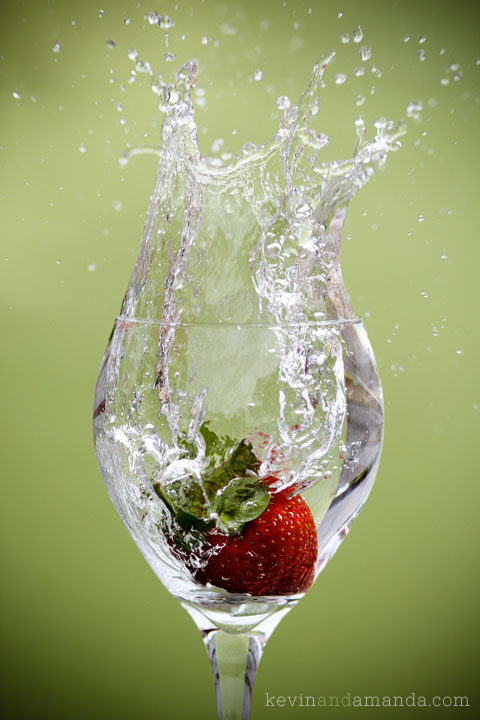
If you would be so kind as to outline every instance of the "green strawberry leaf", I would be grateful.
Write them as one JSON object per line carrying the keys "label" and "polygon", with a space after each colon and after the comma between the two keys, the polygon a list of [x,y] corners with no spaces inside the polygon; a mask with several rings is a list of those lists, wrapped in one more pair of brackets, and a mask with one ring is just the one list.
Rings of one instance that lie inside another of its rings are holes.
{"label": "green strawberry leaf", "polygon": [[235,477],[241,477],[256,474],[260,466],[260,462],[254,454],[252,450],[252,445],[243,439],[237,446],[221,467],[217,468],[203,479],[203,485],[208,499],[212,500],[217,492],[223,488]]}
{"label": "green strawberry leaf", "polygon": [[223,526],[230,532],[239,532],[243,524],[260,516],[268,506],[270,499],[270,493],[267,487],[255,476],[232,478],[226,486],[217,493],[215,500],[215,510],[220,519]]}
{"label": "green strawberry leaf", "polygon": [[[202,516],[205,512],[205,505],[200,505],[199,500],[197,502],[193,501],[189,506],[190,512],[185,510],[176,498],[173,492],[167,493],[164,487],[159,483],[154,483],[153,486],[157,495],[164,503],[174,518],[177,523],[186,533],[193,529],[205,531],[211,526],[212,521]],[[200,486],[196,485],[193,489],[201,491]]]}
{"label": "green strawberry leaf", "polygon": [[[163,485],[159,483],[153,483],[154,490],[169,510],[177,526],[186,533],[193,531],[206,532],[214,523],[212,517],[216,516],[218,526],[229,532],[239,532],[243,524],[258,517],[268,505],[270,494],[257,475],[261,463],[253,452],[251,443],[245,440],[239,442],[227,436],[220,438],[204,423],[199,430],[205,442],[205,454],[209,463],[200,480],[193,476]],[[189,457],[193,460],[197,451],[195,445],[182,436],[179,443]]]}

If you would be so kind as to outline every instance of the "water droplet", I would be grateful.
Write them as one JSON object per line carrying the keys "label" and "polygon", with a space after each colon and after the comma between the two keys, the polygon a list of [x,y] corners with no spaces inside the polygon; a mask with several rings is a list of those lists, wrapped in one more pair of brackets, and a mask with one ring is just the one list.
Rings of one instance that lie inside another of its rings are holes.
{"label": "water droplet", "polygon": [[427,36],[425,35],[421,35],[423,36],[420,36],[418,41],[420,45],[421,44],[425,43],[427,39]]}
{"label": "water droplet", "polygon": [[88,265],[88,269],[90,272],[94,272],[95,271],[97,267],[97,263],[96,262],[92,262],[92,263]]}
{"label": "water droplet", "polygon": [[348,75],[341,73],[335,74],[334,81],[336,85],[341,85],[346,82],[347,76]]}
{"label": "water droplet", "polygon": [[414,118],[412,119],[419,120],[421,117],[421,112],[423,109],[423,105],[422,101],[418,100],[411,100],[408,105],[406,111],[407,117]]}
{"label": "water droplet", "polygon": [[424,289],[422,289],[421,292],[422,297],[426,298],[430,297],[429,296],[428,292]]}
{"label": "water droplet", "polygon": [[438,336],[438,328],[437,330],[436,326],[432,325],[432,333],[434,337]]}
{"label": "water droplet", "polygon": [[340,37],[342,43],[344,44],[348,44],[350,41],[350,35],[348,34],[342,34]]}
{"label": "water droplet", "polygon": [[101,18],[103,18],[104,14],[104,10],[103,9],[99,9],[98,13],[98,17]]}
{"label": "water droplet", "polygon": [[365,96],[361,94],[358,94],[356,98],[356,105],[359,106],[363,105],[365,101]]}
{"label": "water droplet", "polygon": [[476,61],[476,66],[479,66],[480,64],[480,58],[477,58]]}
{"label": "water droplet", "polygon": [[426,54],[424,50],[422,49],[420,49],[417,54],[420,61],[424,62],[426,58]]}
{"label": "water droplet", "polygon": [[281,110],[285,110],[289,108],[291,104],[290,99],[286,96],[279,96],[277,100],[276,104],[279,109]]}
{"label": "water droplet", "polygon": [[16,90],[15,92],[14,90],[12,94],[14,98],[18,100],[21,99],[21,95],[20,91]]}
{"label": "water droplet", "polygon": [[59,53],[61,48],[61,45],[59,41],[57,40],[54,45],[53,44],[52,51],[55,53]]}
{"label": "water droplet", "polygon": [[159,16],[158,21],[160,28],[164,29],[168,29],[173,28],[175,24],[171,17],[167,15],[162,15],[164,16]]}
{"label": "water droplet", "polygon": [[114,209],[115,210],[119,212],[120,211],[121,211],[123,207],[122,202],[118,200],[115,200],[111,202]]}
{"label": "water droplet", "polygon": [[110,48],[115,48],[116,46],[116,44],[114,40],[112,39],[110,39],[106,41],[106,46]]}
{"label": "water droplet", "polygon": [[130,17],[126,17],[125,19],[124,17],[124,23],[125,25],[129,25],[131,23],[131,19]]}
{"label": "water droplet", "polygon": [[343,13],[342,11],[338,11],[337,16],[338,19],[341,19],[343,17]]}
{"label": "water droplet", "polygon": [[148,23],[152,25],[154,24],[158,24],[159,20],[159,16],[157,11],[152,11],[148,13],[143,17],[148,21]]}
{"label": "water droplet", "polygon": [[175,60],[176,56],[176,54],[172,52],[168,51],[166,52],[165,52],[163,57],[167,62],[171,62]]}
{"label": "water droplet", "polygon": [[361,42],[364,36],[364,34],[363,30],[361,26],[359,26],[353,30],[352,37],[354,42],[357,43]]}
{"label": "water droplet", "polygon": [[79,147],[79,151],[82,153],[85,153],[86,151],[86,147],[82,142]]}
{"label": "water droplet", "polygon": [[463,73],[460,71],[456,72],[455,72],[453,77],[454,79],[454,81],[458,81],[463,77]]}
{"label": "water droplet", "polygon": [[237,28],[229,23],[225,22],[220,25],[219,29],[221,34],[228,36],[233,36],[237,34]]}
{"label": "water droplet", "polygon": [[456,352],[457,355],[463,355],[464,352],[463,349],[457,349]]}
{"label": "water droplet", "polygon": [[129,59],[134,61],[137,59],[138,55],[138,50],[135,48],[131,48],[133,49],[129,49],[127,55]]}
{"label": "water droplet", "polygon": [[208,37],[206,36],[202,36],[201,41],[202,44],[205,45],[208,43]]}
{"label": "water droplet", "polygon": [[440,254],[441,259],[447,259],[448,257],[447,252],[444,250],[442,250],[441,255]]}
{"label": "water droplet", "polygon": [[365,75],[366,71],[364,67],[356,67],[355,70],[355,76],[357,77],[361,77]]}
{"label": "water droplet", "polygon": [[450,79],[445,77],[440,79],[440,84],[444,86],[448,86],[450,83]]}
{"label": "water droplet", "polygon": [[424,215],[422,214],[421,213],[418,217],[418,222],[423,222],[424,220]]}
{"label": "water droplet", "polygon": [[407,34],[405,34],[403,38],[404,43],[405,43],[409,42],[410,38],[411,37]]}
{"label": "water droplet", "polygon": [[255,81],[259,81],[262,80],[263,76],[263,74],[262,70],[258,69],[260,70],[255,71],[254,76]]}
{"label": "water droplet", "polygon": [[478,411],[480,407],[479,404],[475,403],[472,405],[472,409],[475,411]]}
{"label": "water droplet", "polygon": [[370,59],[372,54],[371,49],[372,48],[368,46],[364,46],[362,47],[361,47],[359,52],[361,58],[363,62],[365,62]]}

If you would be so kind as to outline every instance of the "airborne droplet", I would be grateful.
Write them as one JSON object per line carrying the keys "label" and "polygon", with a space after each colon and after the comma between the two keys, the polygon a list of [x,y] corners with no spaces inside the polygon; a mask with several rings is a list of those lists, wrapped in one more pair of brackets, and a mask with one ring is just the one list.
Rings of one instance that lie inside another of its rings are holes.
{"label": "airborne droplet", "polygon": [[370,59],[372,54],[371,47],[367,46],[362,46],[364,47],[361,47],[359,52],[361,58],[363,62],[365,62]]}
{"label": "airborne droplet", "polygon": [[361,42],[364,36],[363,30],[361,26],[358,26],[358,27],[354,29],[352,34],[353,40],[356,44],[357,43]]}

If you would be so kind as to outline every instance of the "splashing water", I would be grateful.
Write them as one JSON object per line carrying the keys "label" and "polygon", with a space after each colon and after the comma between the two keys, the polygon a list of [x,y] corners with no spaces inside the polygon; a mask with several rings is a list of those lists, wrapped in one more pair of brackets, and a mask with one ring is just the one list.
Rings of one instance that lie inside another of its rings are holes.
{"label": "splashing water", "polygon": [[[350,307],[340,268],[340,249],[347,204],[399,144],[406,127],[381,118],[375,121],[376,135],[369,141],[361,115],[355,119],[357,142],[352,158],[325,162],[321,155],[330,138],[312,128],[312,118],[318,113],[324,72],[335,54],[331,52],[315,64],[312,78],[296,106],[284,95],[276,103],[283,113],[276,134],[264,145],[247,144],[228,162],[201,156],[191,97],[197,70],[191,61],[181,67],[172,82],[164,82],[132,49],[130,58],[149,75],[164,117],[159,148],[139,148],[124,155],[124,163],[140,152],[156,153],[161,160],[149,205],[140,251],[97,385],[95,421],[97,451],[109,493],[142,551],[163,582],[177,597],[199,604],[199,589],[161,541],[160,526],[166,513],[152,489],[153,482],[176,490],[178,503],[190,501],[210,461],[205,442],[205,422],[215,434],[240,439],[248,437],[258,460],[260,477],[275,476],[277,489],[302,490],[312,509],[319,533],[318,573],[343,538],[370,489],[378,463],[382,436],[382,393],[365,331]],[[223,348],[230,348],[229,363],[216,364],[211,348],[220,336]],[[240,356],[246,373],[227,375]],[[190,364],[188,354],[194,346],[197,360]],[[222,395],[212,389],[224,380]],[[266,414],[267,399],[274,411],[271,417]],[[243,397],[252,397],[245,411]],[[209,602],[219,601],[210,593]]]}

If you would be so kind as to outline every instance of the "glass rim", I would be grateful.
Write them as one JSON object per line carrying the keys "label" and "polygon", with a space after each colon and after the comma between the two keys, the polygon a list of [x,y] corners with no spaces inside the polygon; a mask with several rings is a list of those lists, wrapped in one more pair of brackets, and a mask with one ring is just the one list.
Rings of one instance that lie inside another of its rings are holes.
{"label": "glass rim", "polygon": [[210,323],[206,322],[190,322],[153,320],[146,318],[133,317],[124,315],[120,315],[115,318],[115,324],[124,323],[132,325],[156,327],[188,328],[231,329],[261,329],[268,330],[310,327],[339,327],[355,325],[363,322],[360,316],[354,316],[350,318],[310,321],[302,321],[291,323],[244,323],[225,321],[219,321]]}

